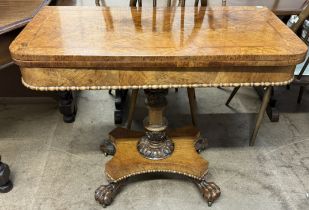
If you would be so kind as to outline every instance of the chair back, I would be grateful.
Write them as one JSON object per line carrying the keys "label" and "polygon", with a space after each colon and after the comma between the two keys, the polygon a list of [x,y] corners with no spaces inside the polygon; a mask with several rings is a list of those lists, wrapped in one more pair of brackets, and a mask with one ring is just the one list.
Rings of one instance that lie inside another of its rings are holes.
{"label": "chair back", "polygon": [[307,4],[300,14],[298,16],[295,22],[294,21],[290,27],[295,33],[298,31],[298,30],[302,25],[307,18],[308,18],[309,14],[309,9],[308,2]]}
{"label": "chair back", "polygon": [[[142,0],[130,0],[130,6],[133,7],[139,6],[140,8],[142,5]],[[200,2],[201,7],[202,6],[207,6],[207,0],[195,0],[194,2],[194,6],[198,6]],[[186,2],[186,0],[179,0],[178,2],[178,6],[184,7]],[[173,1],[173,4],[171,0],[167,0],[167,6],[169,7],[175,5],[175,1]],[[153,0],[153,6],[156,7],[157,5],[157,0]],[[226,6],[226,0],[222,0],[222,6]]]}

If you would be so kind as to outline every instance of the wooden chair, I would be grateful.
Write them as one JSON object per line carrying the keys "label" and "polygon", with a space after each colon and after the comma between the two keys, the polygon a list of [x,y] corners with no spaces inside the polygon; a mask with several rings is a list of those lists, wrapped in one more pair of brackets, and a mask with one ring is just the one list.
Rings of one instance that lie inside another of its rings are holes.
{"label": "wooden chair", "polygon": [[[309,63],[309,57],[308,57],[305,62],[305,63],[302,68],[300,72],[296,77],[295,79],[295,83],[302,83],[301,80],[302,77]],[[305,87],[309,84],[305,83],[307,84],[301,84],[300,87],[298,96],[297,101],[298,104],[300,104],[302,99],[303,94]]]}
{"label": "wooden chair", "polygon": [[[299,14],[299,19],[291,28],[295,33],[297,32],[304,22],[309,16],[309,7],[308,5],[300,15]],[[305,71],[309,63],[309,57],[308,57],[305,62],[300,72],[295,78],[295,83],[301,83],[301,78],[302,78]],[[305,87],[305,85],[303,84],[301,84],[300,87],[299,93],[297,101],[298,104],[300,104],[302,99],[303,94]],[[309,36],[309,32],[305,38],[305,40],[307,40]],[[307,41],[306,44],[308,44]],[[305,84],[307,85],[309,84]]]}
{"label": "wooden chair", "polygon": [[[307,5],[299,15],[298,18],[299,18],[298,21],[290,26],[291,30],[297,33],[297,32],[304,22],[309,16],[309,6]],[[226,102],[227,107],[233,98],[240,88],[241,87],[235,87],[229,97],[227,101]],[[294,79],[299,80],[300,80],[309,63],[309,59],[308,57],[299,75]],[[304,89],[304,85],[301,85],[297,102],[300,103],[301,101]]]}
{"label": "wooden chair", "polygon": [[[196,112],[196,102],[195,89],[193,88],[187,88],[187,92],[189,101],[191,117],[192,124],[197,127]],[[130,104],[128,118],[127,128],[130,129],[132,124],[134,112],[135,110],[138,93],[139,89],[134,89],[133,91],[132,89],[132,94],[130,100]],[[142,5],[142,0],[130,0],[130,6],[133,7],[137,7],[135,6],[141,7]],[[167,7],[175,6],[176,2],[177,1],[173,1],[173,3],[171,0],[167,1]],[[179,6],[184,7],[185,5],[185,0],[179,0],[178,5]],[[201,0],[201,6],[207,6],[207,0]],[[156,7],[157,3],[157,0],[153,0],[153,7]],[[198,6],[199,2],[199,0],[195,0],[195,6]]]}

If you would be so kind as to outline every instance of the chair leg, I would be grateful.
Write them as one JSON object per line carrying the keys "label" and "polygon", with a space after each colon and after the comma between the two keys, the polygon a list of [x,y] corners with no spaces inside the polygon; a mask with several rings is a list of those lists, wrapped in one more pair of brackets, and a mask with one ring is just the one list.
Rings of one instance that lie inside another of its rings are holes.
{"label": "chair leg", "polygon": [[171,7],[171,0],[167,0],[167,7]]}
{"label": "chair leg", "polygon": [[208,1],[206,0],[201,0],[201,6],[206,7],[208,5]]}
{"label": "chair leg", "polygon": [[179,0],[179,2],[178,6],[185,7],[185,0]]}
{"label": "chair leg", "polygon": [[298,96],[297,103],[300,104],[301,102],[304,90],[305,87],[304,86],[300,86],[299,95]]}
{"label": "chair leg", "polygon": [[[305,63],[302,68],[299,74],[300,75],[297,75],[296,79],[300,80],[302,77],[309,63],[309,57],[308,57],[305,62]],[[298,96],[297,103],[300,104],[301,102],[304,90],[304,86],[300,86],[299,94]]]}
{"label": "chair leg", "polygon": [[249,146],[254,146],[258,131],[260,127],[265,112],[271,96],[271,93],[272,87],[267,87],[264,94],[262,102],[257,118],[255,127],[252,135],[250,141]]}
{"label": "chair leg", "polygon": [[191,115],[192,123],[194,126],[197,126],[196,113],[196,104],[195,93],[195,89],[193,88],[187,88],[188,98],[189,98],[190,110]]}
{"label": "chair leg", "polygon": [[308,57],[300,72],[299,75],[296,77],[299,81],[303,75],[303,74],[305,71],[309,63],[309,57]]}
{"label": "chair leg", "polygon": [[130,0],[129,6],[132,7],[136,7],[137,5],[137,0]]}
{"label": "chair leg", "polygon": [[196,93],[194,88],[193,90],[193,94],[195,102],[196,102]]}
{"label": "chair leg", "polygon": [[235,87],[229,97],[225,104],[227,105],[225,106],[228,106],[230,102],[238,91],[240,87],[239,85],[239,87]]}
{"label": "chair leg", "polygon": [[142,7],[142,0],[138,0],[138,6],[141,7]]}
{"label": "chair leg", "polygon": [[130,104],[128,118],[127,129],[131,129],[132,122],[133,118],[133,116],[135,109],[137,99],[138,91],[140,90],[136,89],[133,89],[132,92],[130,99]]}

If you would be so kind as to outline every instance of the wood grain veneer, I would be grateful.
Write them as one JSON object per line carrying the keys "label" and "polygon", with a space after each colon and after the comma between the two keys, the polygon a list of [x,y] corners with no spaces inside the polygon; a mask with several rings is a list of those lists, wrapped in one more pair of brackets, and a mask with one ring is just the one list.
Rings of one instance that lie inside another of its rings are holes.
{"label": "wood grain veneer", "polygon": [[184,8],[104,8],[82,7],[46,7],[41,11],[17,38],[10,47],[12,56],[16,63],[21,66],[24,84],[33,89],[43,90],[56,89],[76,89],[145,88],[150,86],[167,87],[191,87],[253,85],[282,85],[291,81],[294,66],[303,61],[308,47],[267,8],[245,7]]}
{"label": "wood grain veneer", "polygon": [[195,150],[194,143],[200,135],[198,128],[189,127],[177,129],[167,133],[173,140],[175,145],[175,149],[172,155],[165,159],[154,161],[143,157],[136,149],[137,142],[144,134],[144,132],[131,131],[123,128],[115,128],[109,135],[117,147],[117,151],[111,160],[106,164],[105,171],[107,178],[111,181],[119,181],[138,174],[142,174],[158,172],[162,172],[175,173],[188,176],[197,179],[203,179],[208,171],[208,161],[203,159]]}
{"label": "wood grain veneer", "polygon": [[[295,65],[303,60],[307,50],[307,46],[267,8],[245,7],[183,8],[154,8],[133,9],[127,8],[120,8],[46,7],[33,20],[13,43],[10,48],[14,60],[23,67],[93,67],[97,68],[112,67],[140,67],[142,62],[144,67],[199,67],[225,65],[259,66],[264,65]],[[155,30],[153,24],[153,9],[156,13],[156,19]],[[104,12],[110,13],[111,18],[104,18]],[[139,22],[142,15],[141,23],[137,25],[133,23]],[[180,24],[183,17],[185,24]],[[172,15],[173,19],[166,18]]]}
{"label": "wood grain veneer", "polygon": [[151,68],[151,70],[141,68],[134,70],[120,70],[77,69],[59,68],[22,68],[23,82],[30,89],[45,91],[50,90],[79,90],[116,89],[122,89],[133,88],[131,89],[162,88],[193,87],[207,87],[230,86],[273,86],[289,84],[293,78],[294,66],[289,66],[285,67],[223,67],[193,68],[179,68],[175,69],[169,68]]}

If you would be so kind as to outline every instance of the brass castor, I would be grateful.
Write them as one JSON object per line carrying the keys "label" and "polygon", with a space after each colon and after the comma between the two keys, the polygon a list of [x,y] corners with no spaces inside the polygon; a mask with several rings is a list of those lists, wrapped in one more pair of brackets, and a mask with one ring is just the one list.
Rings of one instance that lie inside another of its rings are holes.
{"label": "brass castor", "polygon": [[101,145],[100,144],[100,149],[103,153],[106,156],[111,155],[111,156],[115,154],[116,150],[115,146],[114,145],[111,140],[107,139],[104,139]]}
{"label": "brass castor", "polygon": [[208,140],[205,138],[200,138],[195,141],[195,146],[194,144],[195,150],[199,153],[200,153],[206,149],[208,144]]}

